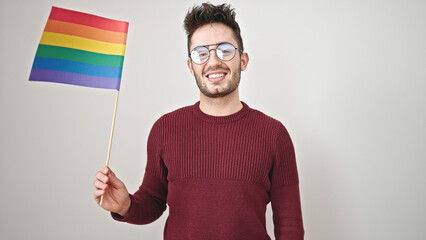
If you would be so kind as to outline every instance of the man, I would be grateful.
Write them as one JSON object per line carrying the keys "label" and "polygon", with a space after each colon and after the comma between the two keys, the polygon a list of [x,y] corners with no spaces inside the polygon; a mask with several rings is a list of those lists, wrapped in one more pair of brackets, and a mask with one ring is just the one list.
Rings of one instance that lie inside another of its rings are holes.
{"label": "man", "polygon": [[273,213],[275,239],[303,239],[304,235],[301,212],[297,170],[292,142],[284,126],[278,121],[269,117],[240,101],[238,89],[241,71],[245,70],[249,61],[248,54],[243,51],[243,43],[233,9],[228,5],[224,4],[217,6],[205,3],[189,11],[184,22],[185,29],[187,33],[189,58],[187,64],[200,90],[200,101],[193,105],[182,108],[162,116],[154,125],[149,135],[147,149],[148,155],[146,169],[142,185],[136,193],[129,194],[125,186],[109,168],[103,167],[96,175],[94,199],[99,203],[103,194],[102,208],[111,212],[114,219],[135,224],[146,224],[152,222],[161,216],[169,204],[169,214],[164,232],[164,239],[229,240],[258,240],[269,239],[265,225],[265,213],[267,204],[271,201]]}

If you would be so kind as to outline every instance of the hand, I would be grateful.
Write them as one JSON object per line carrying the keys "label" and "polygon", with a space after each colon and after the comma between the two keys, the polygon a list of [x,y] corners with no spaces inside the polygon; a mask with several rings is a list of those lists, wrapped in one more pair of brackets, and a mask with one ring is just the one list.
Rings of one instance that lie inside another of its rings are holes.
{"label": "hand", "polygon": [[102,194],[103,198],[101,207],[106,210],[112,212],[117,213],[125,218],[130,208],[131,202],[128,191],[122,181],[116,177],[116,176],[107,166],[103,166],[100,170],[96,175],[96,179],[94,185],[96,189],[94,193],[94,199],[99,205]]}

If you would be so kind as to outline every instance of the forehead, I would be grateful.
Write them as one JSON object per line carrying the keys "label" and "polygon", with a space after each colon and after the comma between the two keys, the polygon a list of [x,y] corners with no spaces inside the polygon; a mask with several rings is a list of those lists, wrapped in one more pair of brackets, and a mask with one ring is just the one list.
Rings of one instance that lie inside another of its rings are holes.
{"label": "forehead", "polygon": [[237,42],[235,38],[235,35],[232,29],[224,24],[220,23],[213,23],[209,24],[206,24],[198,28],[192,35],[190,45],[190,50],[198,46],[206,45],[215,44],[223,42],[228,42],[237,47]]}

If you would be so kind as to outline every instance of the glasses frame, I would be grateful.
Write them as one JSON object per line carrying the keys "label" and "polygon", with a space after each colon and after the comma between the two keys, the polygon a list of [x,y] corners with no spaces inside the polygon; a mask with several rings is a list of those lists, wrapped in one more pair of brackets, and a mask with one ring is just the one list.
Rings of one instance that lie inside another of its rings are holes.
{"label": "glasses frame", "polygon": [[[228,42],[221,42],[221,43],[205,45],[198,46],[192,49],[189,53],[189,57],[193,63],[198,64],[196,65],[201,65],[209,61],[211,54],[210,56],[210,51],[215,50],[216,52],[216,56],[222,61],[228,61],[232,60],[235,56],[238,49],[238,52],[243,53],[243,51],[237,48],[232,44]],[[223,44],[228,44],[232,46],[235,50],[234,54],[231,59],[225,60],[224,60],[220,58],[218,53],[217,52],[219,48],[220,44],[221,46]],[[195,62],[192,58],[192,52],[196,51],[194,50],[200,47],[203,47],[207,49],[208,51],[208,55],[205,61],[200,63]],[[210,49],[207,47],[211,46],[214,46],[215,45],[218,47]]]}

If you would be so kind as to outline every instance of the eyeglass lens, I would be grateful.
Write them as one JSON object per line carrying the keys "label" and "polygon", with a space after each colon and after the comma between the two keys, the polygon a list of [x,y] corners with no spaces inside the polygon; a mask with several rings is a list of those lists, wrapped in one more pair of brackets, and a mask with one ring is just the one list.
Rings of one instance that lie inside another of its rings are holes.
{"label": "eyeglass lens", "polygon": [[200,46],[195,48],[191,53],[191,59],[197,64],[201,64],[205,63],[209,59],[210,51],[212,50],[216,50],[216,54],[218,58],[222,60],[227,61],[231,60],[235,55],[236,51],[236,49],[232,44],[228,43],[222,43],[221,45],[220,43],[216,49],[210,49],[210,50],[205,46]]}

